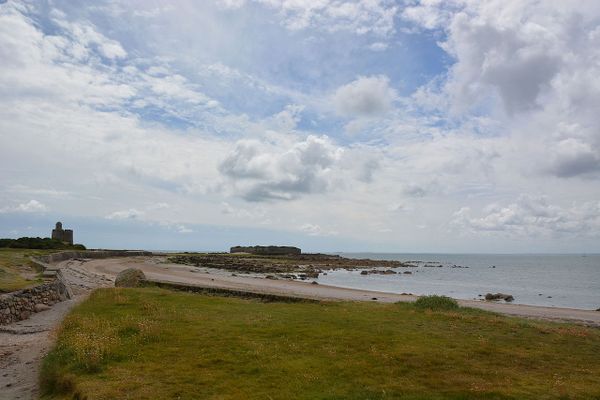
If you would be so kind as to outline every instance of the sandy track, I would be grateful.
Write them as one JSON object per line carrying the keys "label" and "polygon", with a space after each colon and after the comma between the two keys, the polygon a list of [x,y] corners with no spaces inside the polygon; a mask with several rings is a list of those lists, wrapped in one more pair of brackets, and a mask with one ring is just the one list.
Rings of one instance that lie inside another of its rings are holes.
{"label": "sandy track", "polygon": [[[82,263],[78,268],[113,279],[123,269],[134,267],[143,270],[148,279],[204,286],[301,297],[326,300],[375,301],[382,302],[414,301],[416,296],[335,287],[324,285],[316,285],[306,282],[283,280],[272,280],[261,278],[242,276],[231,276],[231,273],[205,273],[202,269],[176,264],[163,263],[164,258],[158,257],[134,257],[126,258],[95,260]],[[497,303],[468,300],[459,300],[460,305],[477,308],[509,315],[558,321],[566,321],[600,327],[600,312],[574,309]]]}

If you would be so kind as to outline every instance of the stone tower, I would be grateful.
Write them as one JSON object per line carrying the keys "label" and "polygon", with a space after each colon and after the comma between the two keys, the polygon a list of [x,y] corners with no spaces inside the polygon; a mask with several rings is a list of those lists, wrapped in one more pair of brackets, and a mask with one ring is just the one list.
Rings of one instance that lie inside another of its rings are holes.
{"label": "stone tower", "polygon": [[59,241],[65,242],[71,245],[73,244],[73,231],[69,229],[65,230],[63,230],[61,222],[57,222],[55,227],[56,228],[52,230],[52,239],[61,240]]}

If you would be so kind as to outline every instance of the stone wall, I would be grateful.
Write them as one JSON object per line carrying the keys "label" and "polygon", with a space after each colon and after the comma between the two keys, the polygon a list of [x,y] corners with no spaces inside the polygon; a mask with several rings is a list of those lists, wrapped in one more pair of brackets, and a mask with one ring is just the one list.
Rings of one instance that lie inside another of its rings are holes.
{"label": "stone wall", "polygon": [[64,261],[70,259],[74,259],[78,258],[83,259],[98,259],[116,257],[139,256],[150,256],[154,253],[146,251],[111,250],[91,250],[87,251],[66,251],[52,254],[45,256],[38,257],[38,259],[45,263],[52,263]]}
{"label": "stone wall", "polygon": [[230,248],[230,253],[247,253],[261,255],[296,255],[301,254],[301,249],[296,247],[288,246],[235,246]]}
{"label": "stone wall", "polygon": [[41,311],[58,302],[66,300],[69,296],[69,291],[61,279],[56,279],[55,281],[34,287],[0,295],[0,325],[8,324],[17,321],[27,319],[32,313]]}

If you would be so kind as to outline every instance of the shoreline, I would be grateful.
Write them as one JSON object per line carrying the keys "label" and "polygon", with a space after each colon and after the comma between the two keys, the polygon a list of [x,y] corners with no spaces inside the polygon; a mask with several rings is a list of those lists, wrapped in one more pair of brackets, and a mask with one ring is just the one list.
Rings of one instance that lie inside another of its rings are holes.
{"label": "shoreline", "polygon": [[[418,296],[349,288],[289,280],[274,280],[256,277],[241,276],[229,273],[210,273],[198,271],[196,268],[179,264],[165,263],[163,258],[155,257],[132,257],[127,259],[117,258],[98,260],[66,261],[59,264],[78,263],[77,267],[112,279],[121,271],[128,268],[139,268],[144,272],[149,280],[155,280],[181,284],[188,284],[209,287],[246,291],[260,293],[293,296],[319,300],[340,301],[373,301],[389,303],[394,302],[411,302],[416,300]],[[596,311],[579,309],[490,302],[456,299],[460,305],[513,316],[563,322],[572,322],[591,326],[600,327],[600,312]]]}

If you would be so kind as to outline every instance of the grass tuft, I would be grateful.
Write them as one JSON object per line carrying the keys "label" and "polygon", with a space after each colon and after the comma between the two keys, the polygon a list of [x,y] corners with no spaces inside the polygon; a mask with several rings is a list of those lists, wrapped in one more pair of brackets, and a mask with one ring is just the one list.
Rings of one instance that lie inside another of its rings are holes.
{"label": "grass tuft", "polygon": [[414,307],[421,309],[426,309],[434,311],[442,311],[455,310],[459,308],[457,301],[451,298],[444,296],[433,295],[429,296],[423,296],[418,298],[414,303]]}

